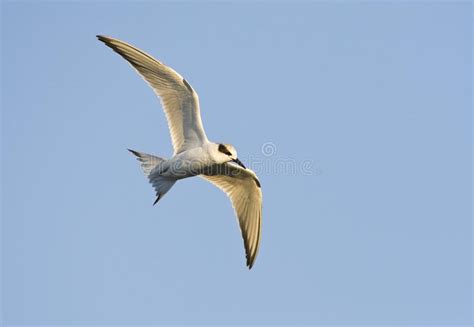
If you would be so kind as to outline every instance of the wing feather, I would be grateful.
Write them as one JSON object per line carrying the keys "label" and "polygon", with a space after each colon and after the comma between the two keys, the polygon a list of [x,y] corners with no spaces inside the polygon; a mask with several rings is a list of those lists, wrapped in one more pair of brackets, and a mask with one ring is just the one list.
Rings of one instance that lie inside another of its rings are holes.
{"label": "wing feather", "polygon": [[262,194],[259,181],[254,172],[249,169],[242,169],[232,164],[227,163],[223,165],[216,165],[211,168],[200,176],[207,180],[225,192],[230,199],[239,223],[244,243],[246,253],[247,265],[251,269],[258,253],[261,235],[262,207]]}
{"label": "wing feather", "polygon": [[123,41],[104,36],[98,35],[98,39],[103,42],[130,63],[135,70],[145,79],[154,91],[160,98],[167,119],[175,155],[186,149],[199,146],[207,141],[207,137],[203,128],[200,112],[198,95],[189,84],[181,75],[144,52]]}

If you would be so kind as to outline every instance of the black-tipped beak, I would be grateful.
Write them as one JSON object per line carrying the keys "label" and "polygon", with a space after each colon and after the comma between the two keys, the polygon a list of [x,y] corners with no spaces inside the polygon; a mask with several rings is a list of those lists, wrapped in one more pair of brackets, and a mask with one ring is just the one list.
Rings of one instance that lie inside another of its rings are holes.
{"label": "black-tipped beak", "polygon": [[245,165],[237,158],[236,159],[232,159],[233,162],[237,163],[237,164],[245,169],[246,169]]}

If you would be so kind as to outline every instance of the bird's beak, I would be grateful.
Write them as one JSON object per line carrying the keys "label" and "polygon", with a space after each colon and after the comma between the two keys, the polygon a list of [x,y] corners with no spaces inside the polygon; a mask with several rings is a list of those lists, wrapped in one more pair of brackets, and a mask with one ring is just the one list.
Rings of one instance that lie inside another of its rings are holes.
{"label": "bird's beak", "polygon": [[233,163],[234,162],[245,169],[246,169],[245,165],[237,158],[236,159],[232,159]]}

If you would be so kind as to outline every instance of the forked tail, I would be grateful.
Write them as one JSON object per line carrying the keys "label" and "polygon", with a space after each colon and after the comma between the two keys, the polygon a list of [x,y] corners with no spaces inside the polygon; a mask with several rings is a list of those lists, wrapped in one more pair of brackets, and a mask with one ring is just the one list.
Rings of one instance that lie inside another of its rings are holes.
{"label": "forked tail", "polygon": [[166,159],[152,155],[128,149],[131,153],[135,155],[140,162],[141,163],[141,167],[145,175],[148,177],[149,181],[153,186],[156,192],[157,197],[153,205],[155,205],[172,187],[175,183],[176,179],[161,176],[158,171],[154,172],[153,169],[164,161],[166,161]]}

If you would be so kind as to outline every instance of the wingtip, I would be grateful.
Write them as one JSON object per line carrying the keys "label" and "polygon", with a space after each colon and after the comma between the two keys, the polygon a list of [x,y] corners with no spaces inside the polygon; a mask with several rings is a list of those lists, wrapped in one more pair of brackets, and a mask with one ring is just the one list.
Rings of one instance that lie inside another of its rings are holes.
{"label": "wingtip", "polygon": [[255,260],[249,259],[247,260],[247,264],[246,264],[249,270],[251,270],[254,264]]}
{"label": "wingtip", "polygon": [[96,35],[97,39],[107,45],[111,45],[114,40],[113,38],[107,36],[101,35]]}
{"label": "wingtip", "polygon": [[126,149],[133,154],[138,157],[140,157],[140,154],[138,152],[128,148]]}

